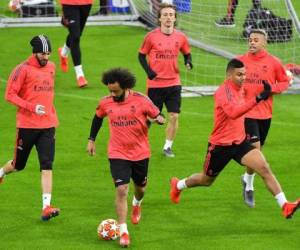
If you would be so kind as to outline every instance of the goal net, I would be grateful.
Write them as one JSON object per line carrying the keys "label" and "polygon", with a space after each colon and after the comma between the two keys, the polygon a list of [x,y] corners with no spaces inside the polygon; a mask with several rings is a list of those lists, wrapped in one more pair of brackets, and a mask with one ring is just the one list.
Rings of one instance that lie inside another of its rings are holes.
{"label": "goal net", "polygon": [[[300,56],[299,21],[296,12],[300,13],[300,3],[296,0],[294,6],[291,0],[262,0],[260,6],[263,17],[257,16],[249,15],[250,11],[254,11],[252,0],[240,0],[238,6],[236,6],[232,23],[224,23],[224,19],[228,14],[228,0],[175,0],[165,2],[171,2],[177,6],[178,14],[178,23],[177,28],[181,30],[187,34],[193,47],[192,54],[194,67],[192,71],[187,71],[182,67],[181,71],[183,84],[185,86],[190,86],[186,90],[197,91],[197,86],[209,85],[204,92],[209,94],[223,81],[225,74],[225,69],[228,59],[232,58],[247,51],[247,34],[245,34],[248,28],[245,23],[248,15],[248,19],[255,19],[259,25],[263,25],[263,22],[272,22],[271,18],[275,19],[272,15],[283,21],[274,23],[272,29],[280,31],[290,27],[290,32],[286,31],[282,38],[273,39],[268,45],[268,51],[279,58],[285,64],[300,64]],[[157,5],[159,1],[155,0],[142,1],[144,0],[133,0],[134,3],[144,23],[151,27],[156,26]]]}
{"label": "goal net", "polygon": [[[300,24],[296,13],[300,13],[300,1],[296,0],[240,0],[233,10],[228,4],[229,0],[105,0],[95,0],[88,21],[88,25],[107,25],[116,24],[137,25],[141,23],[151,28],[157,27],[157,14],[158,6],[162,1],[172,3],[177,6],[178,14],[177,19],[178,23],[177,27],[188,35],[190,42],[193,47],[192,52],[194,69],[188,72],[180,62],[182,83],[186,91],[197,92],[199,87],[202,94],[211,94],[217,86],[223,81],[225,74],[225,69],[228,59],[232,58],[247,51],[247,31],[254,25],[251,21],[255,21],[257,26],[263,28],[273,23],[268,29],[276,33],[282,33],[282,37],[276,37],[268,45],[268,51],[279,58],[285,64],[300,64]],[[7,0],[4,8],[0,3],[0,27],[15,26],[60,25],[59,15],[61,10],[57,0],[17,0],[21,1],[43,1],[42,6],[52,5],[37,12],[31,12],[33,17],[22,17],[22,11],[10,12],[7,7]],[[234,14],[232,22],[224,23],[224,17],[228,16],[231,10]],[[262,2],[258,12],[253,4],[257,1]],[[298,88],[299,80],[296,76],[294,87]],[[36,11],[36,7],[29,8],[29,10]],[[209,86],[203,92],[203,86]],[[46,13],[51,10],[51,15]],[[50,9],[54,5],[55,10]]]}

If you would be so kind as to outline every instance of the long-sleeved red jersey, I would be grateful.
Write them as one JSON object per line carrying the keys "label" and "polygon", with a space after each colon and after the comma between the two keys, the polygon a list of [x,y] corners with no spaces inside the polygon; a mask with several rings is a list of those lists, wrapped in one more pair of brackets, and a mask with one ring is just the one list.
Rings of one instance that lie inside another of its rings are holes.
{"label": "long-sleeved red jersey", "polygon": [[213,131],[209,139],[210,144],[225,146],[235,144],[239,144],[244,141],[246,137],[244,125],[244,114],[256,105],[256,98],[254,97],[246,101],[245,102],[243,88],[229,80],[225,80],[223,84],[218,88],[214,96],[215,101],[214,114],[214,126]]}
{"label": "long-sleeved red jersey", "polygon": [[[264,50],[255,55],[250,53],[249,52],[237,58],[245,64],[246,70],[246,79],[242,87],[245,89],[245,96],[246,100],[252,99],[253,97],[257,95],[263,90],[263,86],[262,81],[265,80],[270,84],[272,89],[272,93],[277,94],[282,92],[289,87],[289,79],[284,68],[279,59],[271,55]],[[272,117],[272,111],[273,99],[271,95],[266,101],[262,101],[256,106],[247,113],[246,116],[247,118],[258,119],[268,119]]]}
{"label": "long-sleeved red jersey", "polygon": [[[53,104],[54,98],[54,88],[55,66],[52,62],[48,62],[45,67],[41,67],[36,57],[33,55],[27,59],[27,60],[16,67],[12,72],[9,78],[6,90],[5,99],[18,107],[16,119],[17,128],[46,128],[55,127],[58,125],[58,121],[55,109]],[[46,114],[40,116],[35,113],[35,108],[37,104],[44,105]]]}

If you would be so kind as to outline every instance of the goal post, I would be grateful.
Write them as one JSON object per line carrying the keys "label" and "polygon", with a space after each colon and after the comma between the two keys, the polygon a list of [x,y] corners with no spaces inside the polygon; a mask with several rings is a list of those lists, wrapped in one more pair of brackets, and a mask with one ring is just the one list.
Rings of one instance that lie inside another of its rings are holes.
{"label": "goal post", "polygon": [[[244,54],[247,50],[247,37],[243,37],[245,19],[252,8],[252,0],[239,1],[235,11],[234,20],[234,27],[217,27],[216,22],[227,15],[227,0],[180,0],[172,0],[173,4],[177,5],[178,13],[178,23],[177,28],[181,30],[188,35],[190,43],[193,47],[192,54],[194,67],[192,71],[186,71],[183,66],[181,70],[182,79],[182,83],[188,91],[198,90],[200,85],[200,93],[203,89],[201,86],[209,85],[202,94],[211,93],[212,90],[223,81],[225,74],[225,70],[226,62],[237,55]],[[294,1],[298,8],[296,12],[292,0],[262,0],[261,8],[269,10],[277,16],[283,19],[291,20],[292,24],[292,37],[286,41],[276,42],[272,42],[268,44],[268,51],[279,58],[283,64],[293,63],[294,64],[300,64],[300,40],[299,35],[300,31],[299,20],[296,13],[300,13],[300,3]],[[133,0],[136,7],[139,12],[143,22],[151,27],[156,27],[156,9],[154,8],[156,0]],[[297,77],[295,83],[300,83]],[[148,7],[148,12],[144,10]]]}

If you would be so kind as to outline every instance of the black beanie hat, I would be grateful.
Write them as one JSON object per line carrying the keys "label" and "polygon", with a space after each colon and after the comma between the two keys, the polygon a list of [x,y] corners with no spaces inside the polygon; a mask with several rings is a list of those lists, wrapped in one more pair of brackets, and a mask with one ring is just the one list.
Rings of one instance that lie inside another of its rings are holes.
{"label": "black beanie hat", "polygon": [[47,36],[43,35],[40,35],[33,37],[30,43],[32,47],[32,52],[35,53],[44,53],[51,52],[51,45],[49,40]]}

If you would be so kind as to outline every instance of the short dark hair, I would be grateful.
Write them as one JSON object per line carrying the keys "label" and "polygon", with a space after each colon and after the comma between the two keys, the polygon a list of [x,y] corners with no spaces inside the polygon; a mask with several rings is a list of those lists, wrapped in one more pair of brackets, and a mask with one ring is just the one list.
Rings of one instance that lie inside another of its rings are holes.
{"label": "short dark hair", "polygon": [[267,32],[263,29],[252,29],[251,31],[250,29],[249,38],[251,34],[256,33],[254,34],[259,34],[264,35],[264,36],[267,40],[268,38]]}
{"label": "short dark hair", "polygon": [[242,68],[244,67],[244,63],[241,61],[237,59],[232,59],[228,62],[227,66],[226,71],[227,72],[233,69],[238,68]]}
{"label": "short dark hair", "polygon": [[135,85],[136,81],[136,77],[127,69],[123,68],[112,68],[114,69],[110,69],[104,72],[102,76],[102,81],[104,85],[112,84],[117,82],[123,90],[124,89],[132,89]]}

